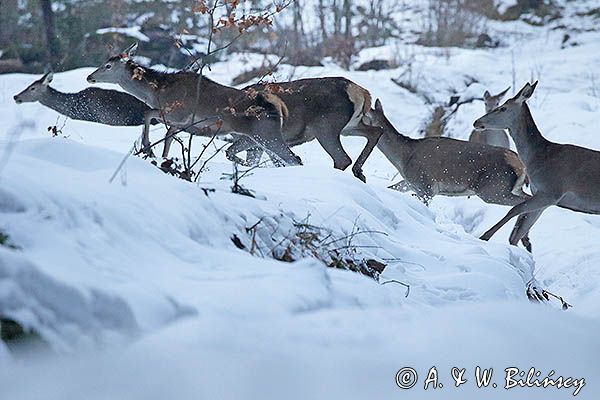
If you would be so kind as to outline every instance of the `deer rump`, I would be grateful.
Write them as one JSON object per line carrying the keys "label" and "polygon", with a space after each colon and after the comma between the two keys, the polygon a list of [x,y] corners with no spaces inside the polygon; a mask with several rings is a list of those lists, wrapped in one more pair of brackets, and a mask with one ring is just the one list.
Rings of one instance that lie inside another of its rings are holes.
{"label": "deer rump", "polygon": [[[352,130],[360,125],[363,117],[369,110],[371,106],[371,96],[367,90],[345,78],[335,77],[331,78],[310,78],[278,83],[263,83],[247,86],[242,90],[276,95],[287,107],[288,113],[284,117],[282,128],[283,140],[290,146],[296,146],[317,139],[320,143],[327,142],[323,147],[329,152],[327,146],[336,140],[331,138]],[[251,142],[237,147],[236,152],[253,149]]]}

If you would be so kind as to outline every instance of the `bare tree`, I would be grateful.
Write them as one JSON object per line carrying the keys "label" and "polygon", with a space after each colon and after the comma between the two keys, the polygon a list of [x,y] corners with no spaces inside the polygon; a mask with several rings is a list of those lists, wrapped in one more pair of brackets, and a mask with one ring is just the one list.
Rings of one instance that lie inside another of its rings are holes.
{"label": "bare tree", "polygon": [[13,41],[16,30],[18,15],[18,0],[0,0],[0,48],[8,48],[13,47]]}

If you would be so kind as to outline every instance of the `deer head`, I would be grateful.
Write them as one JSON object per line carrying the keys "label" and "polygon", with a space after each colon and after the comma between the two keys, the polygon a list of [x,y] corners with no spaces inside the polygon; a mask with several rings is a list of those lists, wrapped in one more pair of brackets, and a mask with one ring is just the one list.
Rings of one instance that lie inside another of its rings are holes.
{"label": "deer head", "polygon": [[385,116],[382,104],[380,100],[376,99],[374,107],[368,114],[367,117],[368,121],[367,121],[370,125],[383,127],[390,123],[386,116]]}
{"label": "deer head", "polygon": [[34,102],[38,101],[47,93],[48,89],[48,85],[52,82],[53,76],[53,72],[48,72],[39,79],[34,82],[22,91],[13,97],[16,103],[19,104],[26,102]]}
{"label": "deer head", "polygon": [[486,90],[483,96],[484,101],[485,105],[485,109],[486,113],[487,113],[498,107],[502,99],[506,94],[510,88],[509,86],[507,89],[495,95],[491,95],[489,91]]}
{"label": "deer head", "polygon": [[537,81],[533,84],[527,83],[513,98],[509,99],[501,106],[494,109],[475,121],[473,125],[477,130],[490,129],[508,129],[512,127],[521,115],[525,103],[533,94],[538,83]]}
{"label": "deer head", "polygon": [[131,72],[129,71],[127,62],[131,60],[131,58],[135,53],[139,44],[136,42],[119,54],[111,57],[86,78],[89,83],[117,83],[122,80],[131,78]]}

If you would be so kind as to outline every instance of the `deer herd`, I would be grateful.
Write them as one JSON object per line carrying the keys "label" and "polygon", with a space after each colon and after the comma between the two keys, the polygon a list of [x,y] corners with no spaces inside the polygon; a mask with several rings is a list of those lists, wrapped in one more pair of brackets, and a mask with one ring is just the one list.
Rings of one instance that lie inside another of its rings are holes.
{"label": "deer herd", "polygon": [[[352,166],[353,175],[366,182],[362,167],[376,146],[395,167],[404,179],[389,187],[401,191],[412,191],[425,203],[435,196],[477,196],[488,203],[512,206],[507,215],[480,237],[487,241],[513,217],[518,217],[509,239],[513,246],[520,241],[531,252],[528,232],[546,208],[554,205],[583,213],[600,214],[600,152],[572,145],[554,143],[541,136],[527,104],[537,85],[528,83],[513,97],[500,104],[508,89],[496,95],[485,92],[483,97],[486,114],[475,121],[469,142],[443,137],[411,138],[397,131],[387,118],[378,99],[373,105],[369,91],[348,79],[339,77],[302,79],[288,82],[255,84],[242,89],[225,86],[193,71],[163,72],[137,64],[132,58],[137,48],[136,43],[118,55],[110,58],[86,78],[89,83],[115,83],[128,93],[91,87],[76,93],[63,93],[50,87],[53,73],[47,73],[13,98],[18,103],[37,101],[73,119],[119,126],[143,125],[142,151],[153,157],[149,133],[150,124],[164,123],[168,128],[163,140],[163,157],[168,157],[171,142],[180,131],[203,136],[230,135],[234,141],[226,150],[227,159],[245,165],[257,165],[264,150],[277,166],[299,165],[303,162],[290,148],[316,139],[333,160],[333,167],[345,171],[353,162],[341,144],[341,136],[360,136],[367,139],[366,145]],[[518,154],[511,150],[507,131],[515,144]],[[532,195],[522,190],[528,182]],[[237,155],[246,151],[246,161]]]}

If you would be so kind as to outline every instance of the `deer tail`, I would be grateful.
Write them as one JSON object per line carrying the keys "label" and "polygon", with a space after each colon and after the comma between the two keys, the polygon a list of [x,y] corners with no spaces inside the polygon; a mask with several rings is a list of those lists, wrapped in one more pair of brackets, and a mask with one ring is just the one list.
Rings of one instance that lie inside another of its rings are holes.
{"label": "deer tail", "polygon": [[271,106],[279,117],[281,126],[283,127],[284,120],[289,116],[289,109],[285,103],[280,97],[275,95],[271,93],[261,93],[262,100],[264,100],[265,105]]}
{"label": "deer tail", "polygon": [[371,109],[372,99],[371,95],[368,90],[350,81],[346,89],[349,99],[354,106],[354,111],[352,117],[346,126],[353,126],[357,125],[362,119]]}

